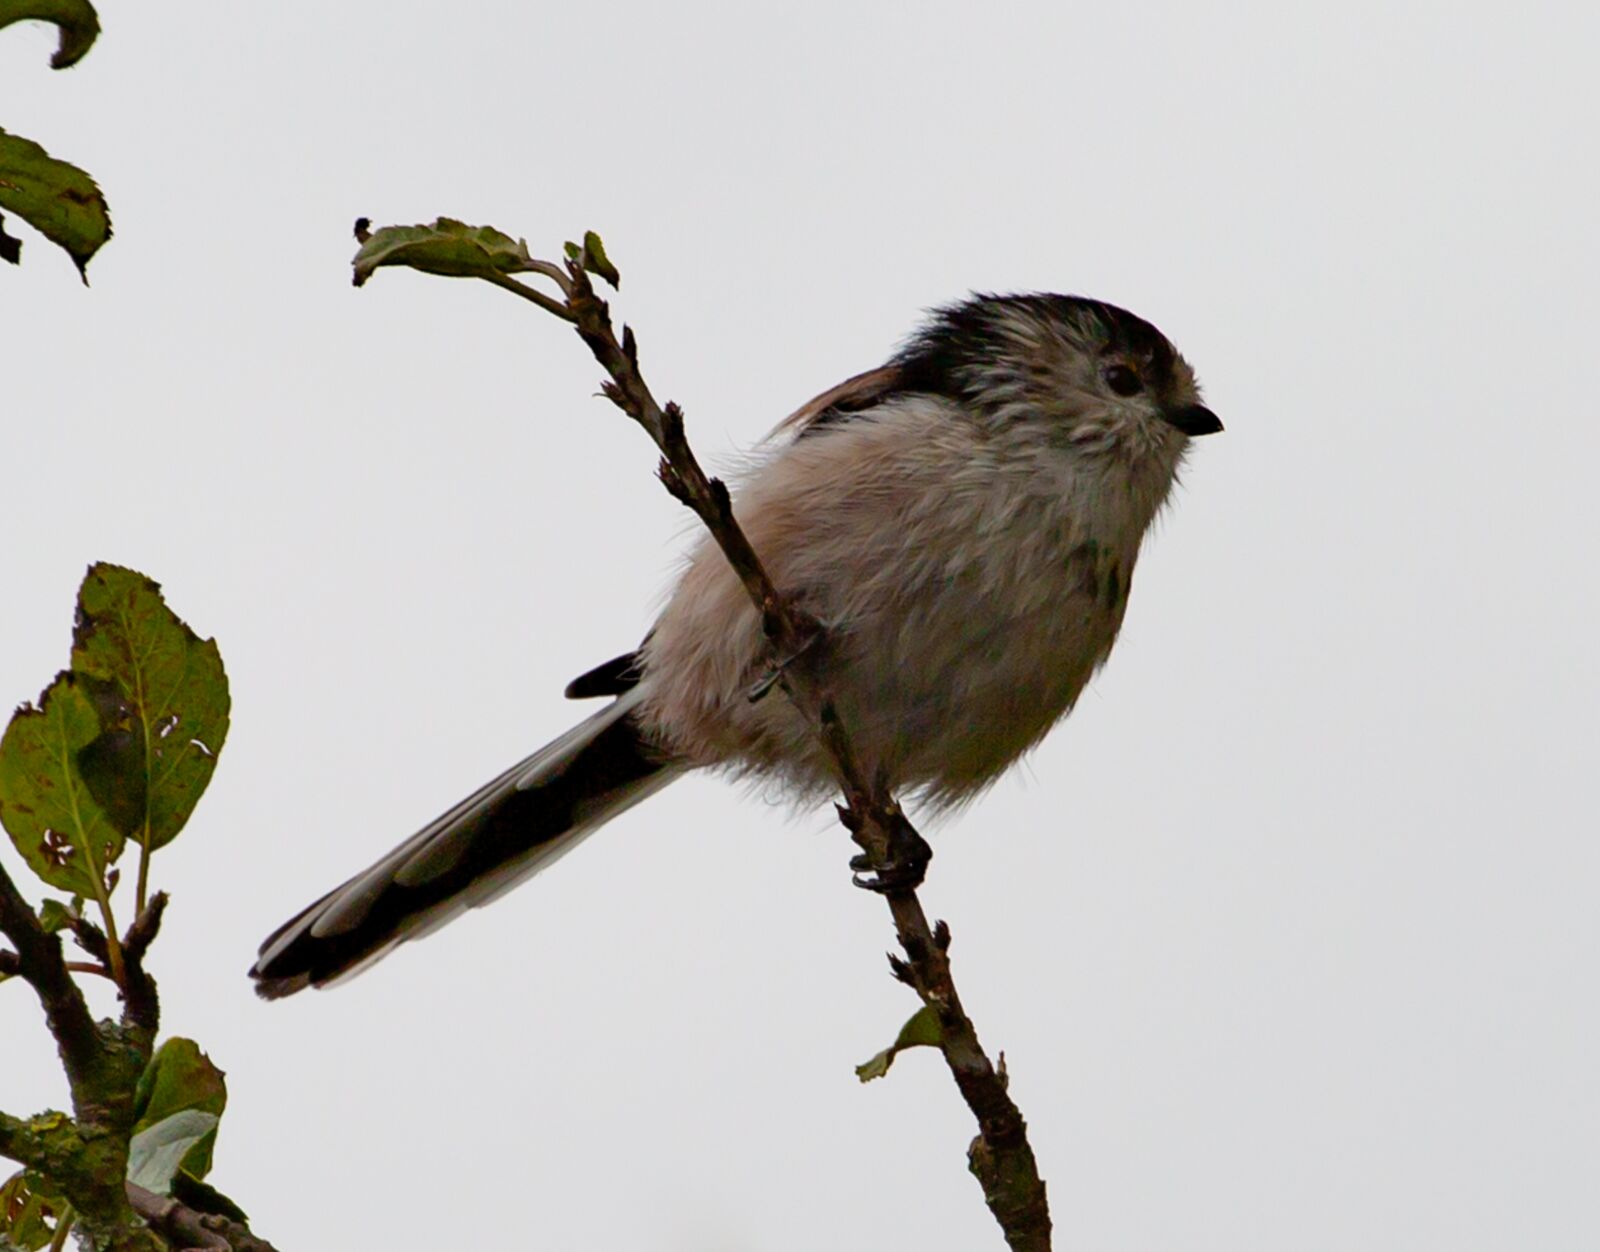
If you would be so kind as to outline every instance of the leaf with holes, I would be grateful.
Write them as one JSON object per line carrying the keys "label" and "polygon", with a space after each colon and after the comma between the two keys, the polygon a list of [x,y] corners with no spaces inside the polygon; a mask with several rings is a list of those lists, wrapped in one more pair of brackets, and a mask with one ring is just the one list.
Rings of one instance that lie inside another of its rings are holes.
{"label": "leaf with holes", "polygon": [[210,780],[229,727],[230,700],[227,679],[215,640],[201,640],[165,603],[158,584],[135,571],[100,562],[90,568],[80,589],[72,661],[101,716],[102,732],[80,757],[79,766],[93,795],[123,833],[154,851],[179,834]]}
{"label": "leaf with holes", "polygon": [[70,254],[86,282],[86,265],[111,234],[108,209],[101,191],[86,171],[50,156],[38,143],[0,130],[0,209],[12,211]]}
{"label": "leaf with holes", "polygon": [[0,1249],[20,1249],[24,1252],[34,1252],[48,1246],[55,1236],[60,1213],[65,1204],[60,1198],[48,1194],[42,1179],[31,1171],[20,1171],[0,1186]]}
{"label": "leaf with holes", "polygon": [[[188,1109],[219,1117],[224,1112],[227,1095],[224,1075],[194,1041],[179,1036],[165,1041],[150,1060],[139,1080],[135,1095],[135,1132],[144,1130]],[[216,1129],[214,1123],[211,1131],[186,1150],[181,1162],[183,1170],[195,1178],[203,1178],[210,1168]]]}
{"label": "leaf with holes", "polygon": [[38,706],[24,705],[16,712],[0,741],[0,821],[33,871],[48,884],[86,897],[102,895],[106,867],[120,856],[125,838],[95,799],[76,766],[79,753],[102,734],[101,719],[78,676],[64,671],[42,695]]}
{"label": "leaf with holes", "polygon": [[354,285],[361,287],[377,267],[398,265],[445,276],[482,277],[528,271],[534,266],[525,241],[512,238],[492,227],[476,227],[442,216],[430,225],[388,226],[366,234],[353,261]]}

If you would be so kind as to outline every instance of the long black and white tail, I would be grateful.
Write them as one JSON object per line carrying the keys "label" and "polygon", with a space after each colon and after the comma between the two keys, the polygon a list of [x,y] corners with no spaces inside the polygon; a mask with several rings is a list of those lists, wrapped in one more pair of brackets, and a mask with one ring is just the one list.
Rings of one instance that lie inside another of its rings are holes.
{"label": "long black and white tail", "polygon": [[645,744],[629,714],[641,695],[636,688],[475,792],[367,869],[306,908],[265,940],[250,972],[259,995],[271,999],[354,976],[406,941],[426,935],[473,907],[481,907],[559,858],[599,826],[679,777],[683,768],[664,761]]}

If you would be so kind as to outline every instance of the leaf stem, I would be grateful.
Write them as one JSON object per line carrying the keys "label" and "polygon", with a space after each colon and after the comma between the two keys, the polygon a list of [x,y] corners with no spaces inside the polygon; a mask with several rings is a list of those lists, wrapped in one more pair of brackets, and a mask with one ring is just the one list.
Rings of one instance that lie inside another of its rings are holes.
{"label": "leaf stem", "polygon": [[577,319],[567,305],[548,296],[504,274],[497,271],[482,276],[488,281],[528,300],[548,312],[568,322],[575,322]]}
{"label": "leaf stem", "polygon": [[70,1203],[63,1202],[62,1211],[58,1214],[56,1227],[54,1235],[49,1245],[49,1252],[61,1252],[72,1229],[76,1215]]}
{"label": "leaf stem", "polygon": [[143,838],[139,843],[140,851],[136,889],[135,916],[143,912],[146,904],[147,896],[150,832],[148,814],[143,825]]}
{"label": "leaf stem", "polygon": [[[119,987],[124,985],[124,967],[119,939],[105,881],[105,872],[96,858],[93,841],[79,808],[77,787],[69,784],[68,791],[75,834],[81,848],[95,896],[101,910],[107,936],[108,962],[113,977]],[[64,742],[62,746],[61,767],[69,779],[73,777],[74,766]]]}
{"label": "leaf stem", "polygon": [[135,642],[135,627],[124,602],[119,608],[120,625],[128,640],[127,655],[134,682],[133,703],[138,712],[141,737],[145,803],[140,846],[135,905],[135,917],[144,911],[146,901],[151,840],[150,817],[150,798],[155,785],[153,763],[154,749],[145,682],[145,673],[139,648]]}
{"label": "leaf stem", "polygon": [[106,934],[108,963],[112,979],[121,987],[125,985],[125,968],[122,951],[111,904],[102,873],[87,845],[85,845],[85,856],[89,863],[96,899],[100,908]]}

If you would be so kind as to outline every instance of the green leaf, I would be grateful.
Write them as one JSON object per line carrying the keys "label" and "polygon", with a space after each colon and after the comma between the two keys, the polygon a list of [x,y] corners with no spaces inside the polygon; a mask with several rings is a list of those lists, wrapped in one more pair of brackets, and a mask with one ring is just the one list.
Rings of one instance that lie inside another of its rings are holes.
{"label": "green leaf", "polygon": [[0,28],[19,20],[37,20],[55,23],[60,27],[60,41],[58,50],[52,57],[51,64],[54,69],[68,68],[82,58],[93,44],[100,30],[97,14],[88,0],[0,0]]}
{"label": "green leaf", "polygon": [[602,278],[615,289],[620,289],[620,273],[608,257],[600,237],[595,231],[587,231],[584,236],[583,255],[583,265],[586,270]]}
{"label": "green leaf", "polygon": [[30,1252],[46,1247],[53,1239],[61,1201],[44,1193],[35,1185],[41,1181],[32,1171],[18,1171],[0,1187],[0,1249],[15,1248]]}
{"label": "green leaf", "polygon": [[127,1168],[127,1180],[158,1194],[167,1194],[182,1163],[201,1141],[214,1134],[219,1119],[216,1114],[190,1109],[176,1113],[133,1135],[130,1141]]}
{"label": "green leaf", "polygon": [[77,755],[102,734],[100,718],[83,682],[71,672],[62,672],[40,698],[38,707],[26,705],[17,710],[0,741],[0,821],[33,871],[48,884],[84,896],[99,896],[104,889],[104,869],[120,855],[125,839],[92,795],[76,766]]}
{"label": "green leaf", "polygon": [[21,248],[21,241],[7,233],[4,228],[4,215],[0,213],[0,259],[12,264],[20,264]]}
{"label": "green leaf", "polygon": [[[151,1128],[184,1111],[199,1111],[219,1118],[226,1106],[225,1076],[191,1039],[175,1037],[165,1041],[153,1056],[139,1080],[135,1095],[135,1133]],[[197,1179],[209,1172],[215,1139],[215,1124],[213,1120],[211,1133],[201,1137],[188,1149],[181,1162],[183,1170]]]}
{"label": "green leaf", "polygon": [[75,898],[71,907],[59,900],[49,899],[44,900],[39,911],[39,923],[46,933],[55,933],[67,928],[79,915],[79,906],[81,902]]}
{"label": "green leaf", "polygon": [[245,1225],[250,1221],[248,1214],[227,1196],[210,1185],[195,1178],[184,1170],[180,1170],[173,1178],[170,1193],[176,1199],[201,1213],[220,1214]]}
{"label": "green leaf", "polygon": [[91,177],[78,167],[51,157],[38,143],[0,130],[0,208],[14,212],[70,254],[86,284],[86,264],[112,234],[105,198]]}
{"label": "green leaf", "polygon": [[76,765],[80,776],[113,825],[125,836],[142,832],[147,810],[148,784],[143,738],[136,727],[133,713],[112,681],[74,670],[79,684],[95,709],[102,732],[77,754]]}
{"label": "green leaf", "polygon": [[230,700],[227,679],[215,640],[202,640],[167,607],[157,583],[134,571],[102,562],[91,566],[80,589],[72,666],[97,704],[103,731],[79,756],[79,767],[91,792],[123,834],[154,850],[168,843],[183,827],[210,780],[229,728]]}
{"label": "green leaf", "polygon": [[387,226],[370,233],[353,259],[354,284],[361,287],[377,267],[398,265],[441,276],[482,277],[528,271],[534,262],[524,241],[512,238],[492,227],[476,227],[441,216],[431,225]]}
{"label": "green leaf", "polygon": [[864,1083],[885,1075],[899,1052],[911,1047],[922,1046],[939,1046],[942,1040],[942,1033],[937,1016],[931,1007],[923,1006],[905,1023],[893,1044],[856,1068],[857,1077]]}

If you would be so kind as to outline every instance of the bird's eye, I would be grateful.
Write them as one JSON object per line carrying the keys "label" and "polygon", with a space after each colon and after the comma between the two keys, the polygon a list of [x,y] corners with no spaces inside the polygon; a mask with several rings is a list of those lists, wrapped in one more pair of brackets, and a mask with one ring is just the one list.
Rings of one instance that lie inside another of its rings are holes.
{"label": "bird's eye", "polygon": [[1130,367],[1124,364],[1116,364],[1107,368],[1104,375],[1106,382],[1113,392],[1121,396],[1128,397],[1139,393],[1143,388],[1143,384],[1138,374]]}

